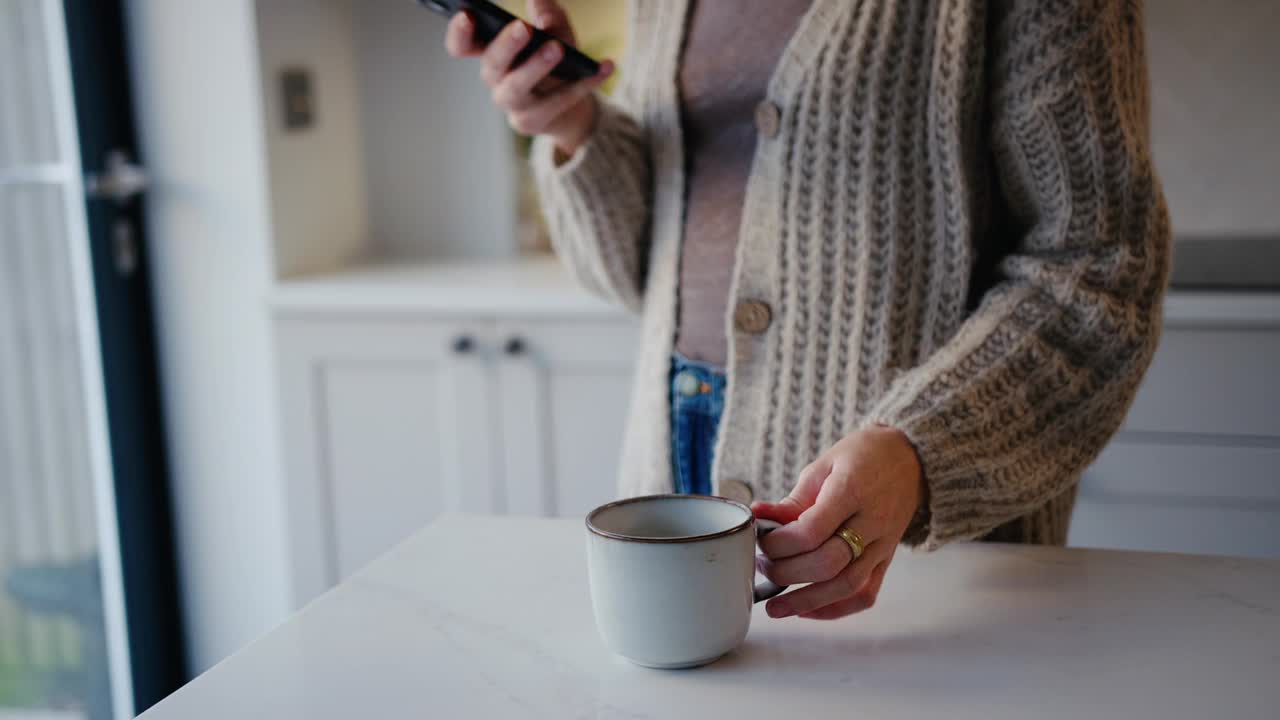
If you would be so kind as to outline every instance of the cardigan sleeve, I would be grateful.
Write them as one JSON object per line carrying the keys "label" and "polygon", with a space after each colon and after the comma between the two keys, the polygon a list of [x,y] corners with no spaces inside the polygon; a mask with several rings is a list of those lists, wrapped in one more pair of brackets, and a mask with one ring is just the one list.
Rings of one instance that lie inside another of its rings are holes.
{"label": "cardigan sleeve", "polygon": [[974,538],[1035,509],[1071,487],[1120,426],[1158,344],[1169,259],[1170,223],[1149,150],[1149,113],[1141,5],[1127,0],[996,1],[988,68],[993,163],[1000,191],[1019,228],[1015,249],[999,263],[997,281],[954,337],[920,366],[896,379],[865,420],[902,430],[916,447],[926,479],[927,501],[903,541],[931,549],[953,540]]}
{"label": "cardigan sleeve", "polygon": [[620,105],[599,97],[595,129],[587,140],[570,159],[558,164],[553,140],[541,136],[534,141],[532,163],[553,247],[576,280],[595,293],[638,313],[641,309],[648,252],[647,241],[652,188],[651,171],[646,139],[641,125]]}

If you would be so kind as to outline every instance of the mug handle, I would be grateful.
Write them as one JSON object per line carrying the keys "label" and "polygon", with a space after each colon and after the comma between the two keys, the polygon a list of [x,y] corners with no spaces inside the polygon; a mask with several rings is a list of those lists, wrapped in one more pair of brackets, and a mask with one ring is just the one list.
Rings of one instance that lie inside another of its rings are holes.
{"label": "mug handle", "polygon": [[[766,579],[754,586],[753,603],[758,603],[777,596],[786,590],[788,586],[780,586]],[[756,535],[757,541],[772,531],[781,527],[780,523],[774,521],[756,518]]]}

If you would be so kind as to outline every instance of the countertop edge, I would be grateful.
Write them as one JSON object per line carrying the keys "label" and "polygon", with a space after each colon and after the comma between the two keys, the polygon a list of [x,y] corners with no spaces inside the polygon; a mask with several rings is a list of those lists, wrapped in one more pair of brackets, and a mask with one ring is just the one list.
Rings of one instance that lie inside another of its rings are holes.
{"label": "countertop edge", "polygon": [[[274,316],[283,318],[325,315],[409,315],[425,313],[459,316],[495,314],[518,317],[548,316],[611,319],[634,318],[627,310],[595,296],[578,286],[554,257],[535,257],[496,261],[453,261],[428,264],[370,264],[322,275],[279,281],[266,293],[266,302]],[[1280,328],[1280,292],[1206,291],[1172,289],[1166,297],[1164,311],[1166,326],[1176,328],[1231,328],[1254,329]]]}

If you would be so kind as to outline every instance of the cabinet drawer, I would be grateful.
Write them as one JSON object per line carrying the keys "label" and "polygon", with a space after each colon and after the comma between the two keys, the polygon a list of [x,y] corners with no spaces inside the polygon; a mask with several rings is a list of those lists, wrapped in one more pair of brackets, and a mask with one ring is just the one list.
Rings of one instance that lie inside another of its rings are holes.
{"label": "cabinet drawer", "polygon": [[1077,504],[1068,544],[1075,547],[1217,555],[1239,557],[1280,557],[1280,511],[1273,507],[1234,506],[1205,509],[1189,504],[1161,503],[1104,502],[1082,498]]}
{"label": "cabinet drawer", "polygon": [[1221,445],[1168,444],[1128,442],[1122,433],[1085,473],[1081,485],[1082,494],[1113,496],[1143,496],[1191,499],[1209,502],[1256,501],[1280,504],[1280,442],[1274,447],[1244,447]]}
{"label": "cabinet drawer", "polygon": [[1160,347],[1125,423],[1125,428],[1133,431],[1280,437],[1280,330],[1220,330],[1175,328],[1166,330]]}
{"label": "cabinet drawer", "polygon": [[1122,435],[1083,476],[1069,543],[1076,546],[1251,556],[1280,556],[1280,447],[1242,447],[1126,443]]}

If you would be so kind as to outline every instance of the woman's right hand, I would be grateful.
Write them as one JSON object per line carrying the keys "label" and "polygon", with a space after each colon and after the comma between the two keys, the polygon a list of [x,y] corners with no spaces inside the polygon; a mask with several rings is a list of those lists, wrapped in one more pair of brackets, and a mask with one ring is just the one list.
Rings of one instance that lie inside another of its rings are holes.
{"label": "woman's right hand", "polygon": [[446,49],[455,57],[478,57],[481,61],[481,78],[490,89],[494,103],[506,113],[509,124],[517,132],[527,135],[549,135],[562,155],[572,156],[591,134],[595,122],[596,106],[593,92],[614,72],[614,64],[607,60],[601,63],[600,70],[595,76],[567,84],[550,76],[551,72],[564,56],[564,43],[574,44],[574,35],[566,13],[555,0],[527,0],[529,14],[536,26],[558,38],[562,42],[549,42],[520,66],[511,69],[512,62],[531,40],[532,32],[524,21],[513,21],[485,48],[476,43],[474,22],[465,11],[459,13],[450,21],[446,38]]}

